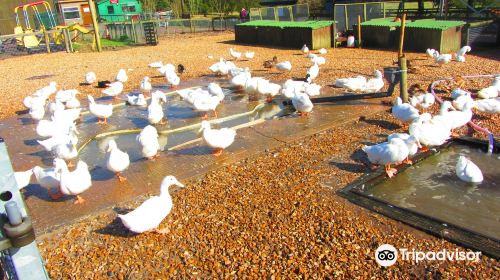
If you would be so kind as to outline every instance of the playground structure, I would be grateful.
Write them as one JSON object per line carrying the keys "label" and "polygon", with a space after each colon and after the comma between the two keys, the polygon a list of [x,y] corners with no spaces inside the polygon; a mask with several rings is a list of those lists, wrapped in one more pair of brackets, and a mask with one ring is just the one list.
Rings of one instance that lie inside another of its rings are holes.
{"label": "playground structure", "polygon": [[[18,50],[26,50],[30,53],[34,50],[45,47],[49,53],[51,48],[66,45],[66,49],[71,49],[71,43],[79,38],[80,34],[90,34],[94,32],[82,26],[77,23],[67,26],[58,25],[49,3],[45,1],[40,1],[31,3],[19,5],[14,8],[16,23],[14,30],[15,39]],[[42,13],[46,13],[47,17],[42,17]],[[32,19],[34,23],[33,27],[31,23]],[[73,37],[69,34],[73,31]],[[95,38],[92,45],[95,46]]]}

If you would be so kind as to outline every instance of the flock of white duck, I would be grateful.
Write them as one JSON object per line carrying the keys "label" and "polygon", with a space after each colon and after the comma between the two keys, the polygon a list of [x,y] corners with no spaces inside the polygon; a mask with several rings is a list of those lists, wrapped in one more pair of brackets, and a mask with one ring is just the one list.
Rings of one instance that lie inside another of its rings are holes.
{"label": "flock of white duck", "polygon": [[[396,171],[390,164],[411,163],[410,157],[416,154],[419,148],[426,150],[430,147],[442,145],[454,134],[453,130],[457,129],[467,124],[471,119],[473,115],[472,109],[475,108],[479,111],[494,114],[500,113],[500,101],[497,96],[500,89],[500,76],[496,76],[490,87],[479,90],[477,94],[477,100],[473,99],[470,92],[457,88],[452,91],[451,96],[454,102],[444,101],[441,105],[439,114],[433,116],[429,113],[420,113],[418,108],[426,109],[434,104],[435,98],[433,94],[427,93],[412,97],[409,103],[405,103],[398,97],[392,108],[392,115],[409,126],[409,134],[403,133],[391,134],[386,142],[371,146],[366,146],[362,148],[367,154],[370,161],[374,164],[383,164],[388,177],[392,177]],[[456,165],[456,174],[463,181],[474,183],[480,183],[483,179],[482,173],[478,166],[461,155]]]}
{"label": "flock of white duck", "polygon": [[[73,172],[69,170],[77,156],[78,131],[74,122],[80,118],[82,111],[77,90],[58,90],[55,81],[51,83],[23,100],[33,120],[37,122],[36,131],[39,136],[47,139],[37,141],[42,147],[54,155],[54,166],[47,168],[37,166],[25,172],[16,172],[16,179],[20,188],[27,186],[33,173],[39,185],[47,189],[51,198],[57,199],[64,195],[76,195],[75,204],[85,202],[79,195],[92,186],[91,176],[87,164],[79,159]],[[393,108],[393,115],[404,122],[411,122],[409,134],[394,134],[389,137],[389,142],[363,148],[372,163],[385,165],[389,178],[396,172],[389,165],[402,162],[410,163],[409,157],[413,156],[421,145],[434,146],[443,144],[450,136],[452,130],[466,124],[472,117],[471,107],[475,107],[482,111],[498,113],[498,101],[472,101],[468,92],[457,89],[455,101],[462,104],[460,111],[448,111],[452,104],[445,102],[439,115],[433,117],[427,113],[420,115],[416,106],[427,108],[435,102],[432,93],[414,97],[411,104],[403,104],[399,98]],[[307,116],[314,106],[309,97],[319,95],[321,86],[312,82],[320,75],[320,65],[326,64],[326,58],[319,56],[327,53],[326,49],[319,50],[318,54],[311,53],[305,44],[301,50],[312,63],[306,73],[304,81],[288,80],[282,85],[260,77],[253,77],[249,68],[238,68],[234,62],[221,59],[209,67],[212,72],[222,76],[227,76],[230,84],[237,89],[266,96],[266,101],[271,102],[275,96],[282,95],[290,100],[300,116]],[[196,110],[203,113],[200,132],[205,142],[214,150],[213,154],[217,156],[234,142],[236,131],[228,128],[213,129],[207,121],[209,111],[217,117],[216,109],[226,96],[218,83],[210,83],[207,88],[185,89],[175,91]],[[163,104],[167,102],[165,92],[154,91],[149,77],[144,77],[140,84],[141,93],[137,95],[126,95],[126,101],[133,106],[147,106],[149,125],[143,129],[136,139],[144,157],[152,160],[159,156],[160,146],[158,139],[158,132],[154,125],[160,125],[166,122]],[[172,201],[168,191],[170,185],[184,186],[172,176],[166,176],[162,182],[160,196],[150,198],[135,210],[125,215],[119,215],[126,227],[138,233],[156,229],[172,208]],[[362,76],[335,80],[336,85],[354,92],[376,92],[384,87],[383,73],[375,69],[374,78],[368,79]],[[120,174],[130,166],[129,154],[121,151],[114,140],[109,140],[107,149],[106,165],[109,170],[115,173],[120,182],[127,179]],[[98,119],[98,123],[105,124],[113,114],[113,105],[96,103],[93,97],[88,95],[88,111]],[[174,65],[155,62],[147,66],[156,69],[165,77],[167,84],[174,88],[180,84],[180,78]],[[115,98],[121,94],[128,78],[126,69],[120,69],[114,82],[108,84],[102,93]],[[470,170],[479,168],[466,159],[461,158],[457,167],[457,174],[467,180],[478,181],[477,171],[472,176]],[[291,71],[293,65],[288,61],[278,62],[276,57],[271,61],[266,61],[263,66],[281,71]],[[482,91],[488,98],[497,97],[500,86],[500,77],[497,78],[491,87]],[[250,52],[241,53],[230,48],[229,54],[237,61],[243,56],[247,59],[253,59],[256,53]],[[85,83],[94,84],[97,80],[96,73],[90,72],[85,75]],[[145,95],[151,95],[149,106]],[[56,95],[52,102],[48,102],[51,95]],[[463,57],[466,51],[460,53],[457,57]],[[58,189],[57,193],[51,193],[54,188]],[[433,58],[440,54],[433,53]],[[47,110],[50,115],[46,120]]]}
{"label": "flock of white duck", "polygon": [[[440,54],[437,50],[433,49],[427,49],[426,52],[429,57],[434,59],[435,63],[436,63],[440,65],[446,64],[452,61],[453,57],[453,55],[451,54]],[[459,62],[465,62],[465,57],[466,53],[471,51],[471,47],[469,46],[465,46],[461,48],[454,54],[454,55],[456,61]]]}

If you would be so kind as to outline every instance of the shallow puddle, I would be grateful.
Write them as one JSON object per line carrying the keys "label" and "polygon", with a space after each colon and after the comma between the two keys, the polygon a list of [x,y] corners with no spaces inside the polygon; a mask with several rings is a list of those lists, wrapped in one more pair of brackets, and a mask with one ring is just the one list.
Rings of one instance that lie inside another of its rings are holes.
{"label": "shallow puddle", "polygon": [[[500,158],[498,154],[489,155],[478,149],[463,145],[456,144],[418,163],[402,172],[390,180],[386,180],[365,190],[365,193],[397,206],[409,209],[493,238],[500,239],[500,174],[499,170]],[[460,180],[455,173],[455,165],[460,155],[464,155],[473,161],[483,172],[484,180],[481,184],[466,183]]]}

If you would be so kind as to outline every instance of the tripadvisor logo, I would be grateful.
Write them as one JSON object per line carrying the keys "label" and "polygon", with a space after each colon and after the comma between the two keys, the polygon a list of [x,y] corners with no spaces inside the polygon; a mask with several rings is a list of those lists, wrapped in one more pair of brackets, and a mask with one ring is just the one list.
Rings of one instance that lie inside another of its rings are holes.
{"label": "tripadvisor logo", "polygon": [[[476,262],[480,260],[481,252],[463,251],[456,250],[452,251],[444,249],[436,252],[432,251],[425,252],[412,250],[412,252],[405,248],[400,248],[399,253],[401,260],[406,261],[413,261],[417,263],[425,260],[429,261],[433,261],[437,260],[442,261],[448,260],[449,261],[469,261]],[[378,264],[382,266],[387,267],[393,265],[397,261],[398,257],[398,250],[390,244],[383,244],[377,248],[375,255],[375,259]]]}
{"label": "tripadvisor logo", "polygon": [[398,256],[398,253],[396,249],[392,245],[388,244],[384,244],[380,246],[376,249],[375,255],[375,259],[378,264],[385,267],[393,265],[397,260]]}

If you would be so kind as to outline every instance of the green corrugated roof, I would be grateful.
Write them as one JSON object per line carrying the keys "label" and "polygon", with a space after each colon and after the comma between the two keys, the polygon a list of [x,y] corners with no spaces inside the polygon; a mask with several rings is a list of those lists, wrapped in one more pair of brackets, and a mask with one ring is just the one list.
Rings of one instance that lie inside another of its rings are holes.
{"label": "green corrugated roof", "polygon": [[251,21],[243,23],[238,24],[238,26],[244,26],[267,27],[274,27],[283,28],[287,27],[304,28],[316,29],[332,25],[334,21],[297,21],[299,22],[291,21],[283,21],[261,20],[254,20],[256,21]]}
{"label": "green corrugated roof", "polygon": [[381,26],[392,27],[396,27],[401,25],[400,22],[395,22],[394,23],[393,18],[381,18],[379,19],[374,19],[367,21],[361,23],[362,26]]}
{"label": "green corrugated roof", "polygon": [[[406,23],[406,28],[415,28],[434,29],[445,30],[453,27],[462,26],[466,24],[465,22],[461,21],[449,21],[429,19],[422,19],[424,20],[408,21]],[[370,26],[379,26],[394,27],[398,27],[402,24],[399,22],[394,22],[392,18],[385,18],[381,19],[375,19],[361,23],[361,25]]]}

